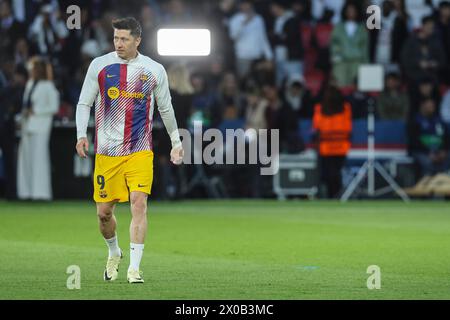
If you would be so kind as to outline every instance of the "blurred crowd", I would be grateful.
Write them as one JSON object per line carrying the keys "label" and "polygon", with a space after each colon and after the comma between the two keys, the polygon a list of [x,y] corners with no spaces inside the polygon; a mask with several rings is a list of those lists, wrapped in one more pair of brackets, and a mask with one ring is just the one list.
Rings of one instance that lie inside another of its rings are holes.
{"label": "blurred crowd", "polygon": [[[167,70],[176,116],[180,127],[189,128],[194,120],[202,120],[205,127],[219,127],[224,123],[242,119],[244,128],[267,129],[280,129],[281,153],[298,153],[307,148],[299,133],[299,120],[312,119],[319,151],[325,167],[331,170],[324,177],[331,198],[342,190],[340,172],[349,148],[344,147],[350,137],[352,119],[366,118],[368,94],[357,89],[358,66],[365,63],[383,64],[385,72],[385,90],[376,96],[376,118],[382,120],[397,120],[407,123],[409,141],[408,148],[424,175],[449,170],[450,76],[450,2],[439,0],[277,0],[90,0],[0,0],[0,136],[5,172],[11,176],[17,172],[17,117],[30,114],[29,99],[24,93],[33,68],[31,59],[36,56],[48,66],[45,80],[53,83],[58,93],[58,109],[49,115],[69,122],[74,119],[75,109],[86,71],[93,58],[114,50],[111,22],[114,17],[135,16],[142,24],[143,36],[140,52],[164,64]],[[207,27],[212,32],[212,51],[210,57],[178,59],[158,56],[155,35],[160,27]],[[188,182],[190,173],[173,171],[166,156],[169,142],[161,122],[155,114],[154,135],[157,165],[161,178],[156,188],[161,197],[171,198],[178,196]],[[230,196],[264,196],[255,186],[255,175],[249,180],[244,177],[251,169],[232,175],[234,183],[225,182]],[[381,29],[370,30],[366,27],[367,7],[374,4],[381,8]],[[81,9],[81,29],[68,30],[66,7],[76,3]],[[332,124],[341,116],[350,123],[335,129]],[[9,197],[15,197],[16,185],[8,182]],[[333,150],[336,140],[340,146]],[[340,135],[332,136],[337,129]]]}

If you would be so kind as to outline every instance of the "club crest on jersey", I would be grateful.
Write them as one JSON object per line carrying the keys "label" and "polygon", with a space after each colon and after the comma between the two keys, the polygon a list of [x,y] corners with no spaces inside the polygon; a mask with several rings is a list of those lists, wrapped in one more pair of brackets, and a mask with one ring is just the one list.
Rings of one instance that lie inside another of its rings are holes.
{"label": "club crest on jersey", "polygon": [[149,77],[147,76],[149,75],[143,74],[140,76],[140,80],[143,82],[144,82],[148,81]]}

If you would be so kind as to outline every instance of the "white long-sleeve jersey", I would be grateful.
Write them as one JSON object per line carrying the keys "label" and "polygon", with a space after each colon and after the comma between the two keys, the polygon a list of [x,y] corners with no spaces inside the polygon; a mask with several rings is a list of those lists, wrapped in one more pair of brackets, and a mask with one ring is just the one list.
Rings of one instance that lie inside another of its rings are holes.
{"label": "white long-sleeve jersey", "polygon": [[182,146],[171,100],[166,71],[163,66],[146,56],[140,54],[134,59],[127,61],[120,58],[115,51],[92,60],[83,84],[77,108],[77,138],[85,137],[89,118],[86,113],[95,101],[95,153],[110,156],[123,156],[139,151],[152,150],[152,124],[154,105],[156,101],[163,121],[171,140],[173,147]]}

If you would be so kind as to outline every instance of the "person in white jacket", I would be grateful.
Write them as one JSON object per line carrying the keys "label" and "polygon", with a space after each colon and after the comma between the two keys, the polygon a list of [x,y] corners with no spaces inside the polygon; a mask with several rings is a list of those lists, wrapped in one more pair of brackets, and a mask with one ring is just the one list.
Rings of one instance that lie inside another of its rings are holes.
{"label": "person in white jacket", "polygon": [[273,58],[273,53],[269,43],[263,18],[255,12],[252,2],[248,0],[244,0],[240,2],[239,12],[231,17],[229,24],[229,34],[234,43],[236,59],[236,67],[239,78],[242,79],[250,72],[252,64],[257,60],[264,59],[271,62]]}
{"label": "person in white jacket", "polygon": [[46,62],[38,58],[32,58],[30,62],[31,75],[26,85],[24,94],[21,127],[21,138],[18,153],[17,186],[18,198],[22,200],[52,200],[51,175],[51,165],[49,145],[52,126],[53,115],[58,111],[59,105],[59,93],[50,78],[50,69]]}

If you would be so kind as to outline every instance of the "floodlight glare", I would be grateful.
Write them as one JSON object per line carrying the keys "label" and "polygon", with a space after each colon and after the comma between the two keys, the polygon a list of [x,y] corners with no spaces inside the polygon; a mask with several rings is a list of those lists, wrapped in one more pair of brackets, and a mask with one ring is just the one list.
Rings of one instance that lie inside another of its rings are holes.
{"label": "floodlight glare", "polygon": [[209,29],[159,29],[157,33],[157,46],[159,55],[164,56],[207,56],[210,54],[211,46],[211,35]]}

